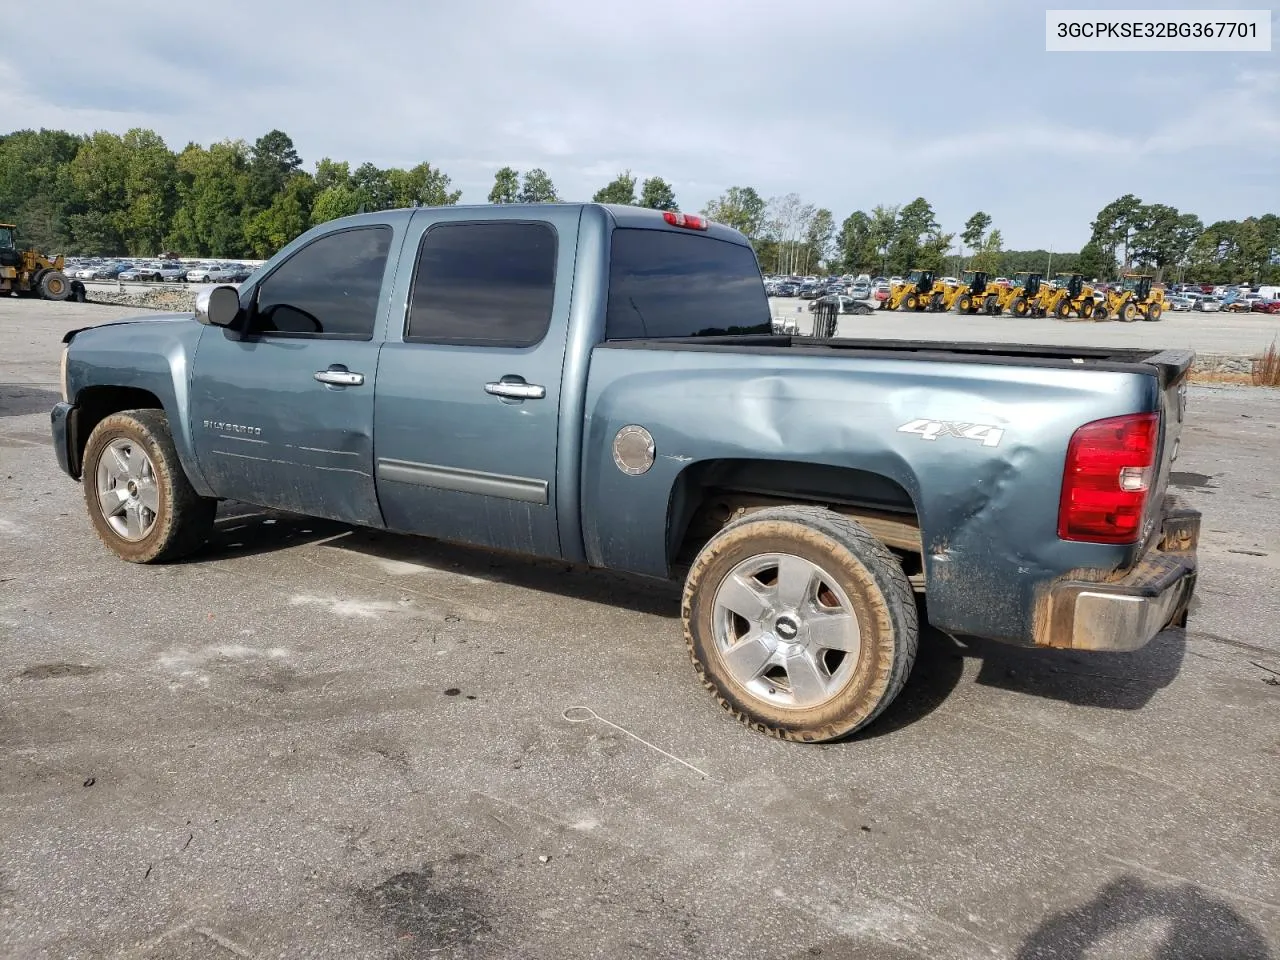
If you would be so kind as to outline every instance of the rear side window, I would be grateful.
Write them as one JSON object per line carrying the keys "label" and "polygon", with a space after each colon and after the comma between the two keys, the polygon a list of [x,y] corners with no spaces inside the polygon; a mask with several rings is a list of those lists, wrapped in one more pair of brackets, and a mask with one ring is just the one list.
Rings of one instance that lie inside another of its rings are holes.
{"label": "rear side window", "polygon": [[532,346],[542,340],[550,325],[554,295],[557,245],[555,231],[546,223],[493,221],[480,223],[455,223],[434,225],[424,235],[419,253],[405,341],[516,347]]}
{"label": "rear side window", "polygon": [[372,338],[382,283],[393,232],[389,226],[373,226],[342,231],[321,237],[298,251],[270,274],[258,287],[250,332],[266,335],[307,336],[366,340]]}
{"label": "rear side window", "polygon": [[609,286],[605,339],[664,338],[772,333],[771,318],[759,268],[751,248],[701,235],[642,229],[615,229],[612,235]]}

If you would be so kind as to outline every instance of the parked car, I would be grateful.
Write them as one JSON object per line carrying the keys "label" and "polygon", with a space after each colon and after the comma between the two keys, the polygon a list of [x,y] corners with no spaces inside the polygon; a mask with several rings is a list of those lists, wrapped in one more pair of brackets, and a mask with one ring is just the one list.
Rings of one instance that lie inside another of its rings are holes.
{"label": "parked car", "polygon": [[90,278],[86,279],[101,280],[117,280],[121,274],[129,270],[132,264],[124,263],[113,263],[94,268]]}
{"label": "parked car", "polygon": [[1177,312],[1182,312],[1189,311],[1194,301],[1189,297],[1178,294],[1174,294],[1165,297],[1165,303],[1170,310]]}
{"label": "parked car", "polygon": [[[84,327],[65,336],[60,401],[51,412],[52,445],[61,468],[82,483],[89,523],[110,550],[131,563],[170,562],[201,548],[221,500],[655,577],[682,578],[682,623],[697,675],[731,714],[754,729],[805,743],[841,738],[873,721],[902,689],[918,650],[917,590],[933,626],[946,633],[1073,651],[1134,651],[1170,624],[1184,625],[1194,589],[1200,514],[1165,496],[1186,414],[1189,351],[861,341],[828,345],[776,341],[754,251],[741,233],[682,213],[566,202],[513,212],[500,206],[457,211],[429,207],[361,214],[318,226],[288,244],[241,289],[215,285],[200,292],[194,312]],[[278,625],[259,623],[263,644]],[[516,630],[511,643],[538,642]]]}
{"label": "parked car", "polygon": [[815,311],[825,306],[834,306],[838,314],[868,314],[872,313],[872,308],[860,300],[845,294],[830,294],[811,301],[808,307],[809,311]]}
{"label": "parked car", "polygon": [[191,282],[203,283],[220,282],[229,282],[229,276],[232,272],[230,267],[220,264],[202,264],[189,269],[186,274],[186,279]]}
{"label": "parked car", "polygon": [[1280,314],[1280,300],[1274,300],[1260,299],[1252,302],[1251,312],[1261,313],[1271,315]]}
{"label": "parked car", "polygon": [[1192,311],[1205,312],[1220,312],[1223,308],[1223,304],[1218,298],[1210,296],[1206,296],[1197,300],[1192,307]]}
{"label": "parked car", "polygon": [[865,300],[871,299],[872,295],[872,288],[870,283],[866,281],[859,281],[852,285],[847,291],[848,295],[854,299]]}
{"label": "parked car", "polygon": [[157,282],[162,279],[162,273],[163,265],[156,263],[146,263],[132,266],[120,274],[118,278],[123,281],[142,281]]}

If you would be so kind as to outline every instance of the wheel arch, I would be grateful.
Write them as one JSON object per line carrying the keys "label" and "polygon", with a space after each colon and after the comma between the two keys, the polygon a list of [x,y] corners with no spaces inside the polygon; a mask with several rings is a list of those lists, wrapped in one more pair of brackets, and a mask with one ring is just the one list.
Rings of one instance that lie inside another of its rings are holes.
{"label": "wheel arch", "polygon": [[93,429],[108,416],[130,409],[158,409],[164,411],[164,405],[156,394],[142,388],[108,385],[93,385],[84,387],[76,394],[74,407],[68,418],[69,442],[69,466],[72,473],[78,480],[81,476],[84,452]]}
{"label": "wheel arch", "polygon": [[667,564],[670,571],[682,568],[725,524],[746,513],[784,505],[819,505],[859,521],[901,558],[915,588],[923,591],[922,542],[918,507],[908,489],[897,479],[869,469],[785,460],[728,458],[703,460],[686,466],[677,476],[669,494],[666,521]]}

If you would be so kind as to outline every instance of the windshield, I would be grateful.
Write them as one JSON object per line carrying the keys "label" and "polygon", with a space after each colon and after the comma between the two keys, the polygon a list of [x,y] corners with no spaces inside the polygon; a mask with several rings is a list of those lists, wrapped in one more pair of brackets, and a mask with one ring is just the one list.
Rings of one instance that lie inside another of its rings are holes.
{"label": "windshield", "polygon": [[14,245],[14,238],[12,230],[7,228],[0,228],[0,249],[11,249]]}
{"label": "windshield", "polygon": [[1123,279],[1122,289],[1126,291],[1137,291],[1141,278],[1135,277],[1127,277]]}
{"label": "windshield", "polygon": [[660,230],[618,228],[612,234],[609,287],[606,318],[606,339],[659,338],[772,333],[770,309],[753,249],[702,235]]}

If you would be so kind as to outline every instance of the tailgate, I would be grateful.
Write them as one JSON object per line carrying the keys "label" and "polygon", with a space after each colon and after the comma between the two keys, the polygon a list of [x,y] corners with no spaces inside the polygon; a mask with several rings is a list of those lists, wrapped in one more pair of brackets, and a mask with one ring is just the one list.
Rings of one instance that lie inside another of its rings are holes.
{"label": "tailgate", "polygon": [[1147,358],[1146,363],[1156,366],[1159,372],[1161,428],[1160,461],[1147,507],[1149,528],[1156,539],[1160,536],[1162,515],[1165,509],[1165,495],[1173,463],[1176,458],[1187,407],[1187,384],[1194,353],[1187,351],[1166,351]]}

